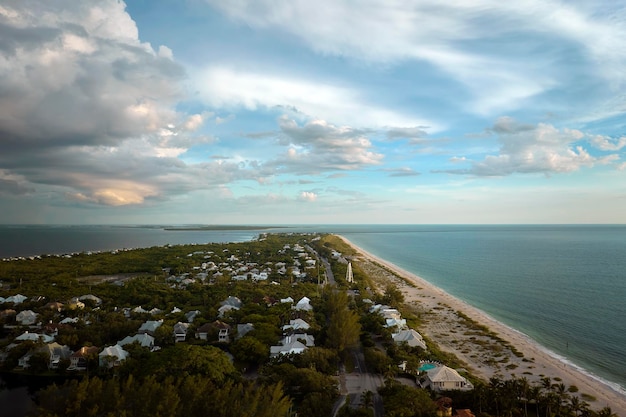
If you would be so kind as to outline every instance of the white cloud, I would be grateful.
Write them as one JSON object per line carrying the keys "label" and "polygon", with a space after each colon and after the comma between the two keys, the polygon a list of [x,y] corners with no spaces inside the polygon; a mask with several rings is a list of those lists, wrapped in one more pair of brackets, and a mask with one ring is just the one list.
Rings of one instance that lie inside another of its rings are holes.
{"label": "white cloud", "polygon": [[300,200],[309,202],[313,202],[317,200],[318,196],[316,193],[312,192],[302,191],[300,194]]}
{"label": "white cloud", "polygon": [[317,173],[340,170],[355,170],[380,164],[383,158],[382,154],[372,151],[372,144],[366,135],[366,131],[356,129],[346,126],[336,126],[321,120],[313,120],[300,127],[296,121],[283,116],[279,121],[281,132],[280,143],[289,147],[284,156],[264,165],[276,167],[282,172],[289,172],[300,174]]}
{"label": "white cloud", "polygon": [[[157,132],[161,126],[176,120],[177,116],[173,108],[176,98],[180,96],[180,82],[184,74],[183,69],[169,58],[163,58],[148,44],[140,42],[136,24],[126,12],[124,3],[113,0],[72,2],[68,1],[48,2],[11,2],[3,7],[3,40],[0,44],[0,88],[4,93],[0,96],[0,132],[4,140],[20,147],[86,143],[97,144],[105,142],[113,143],[131,136]],[[161,56],[167,49],[161,47]]]}
{"label": "white cloud", "polygon": [[363,0],[358,2],[343,0],[324,3],[323,7],[307,0],[280,1],[274,0],[205,0],[230,17],[258,29],[279,29],[286,36],[293,36],[321,54],[347,56],[355,59],[386,63],[409,60],[427,62],[465,86],[473,98],[465,107],[468,112],[492,115],[520,107],[525,101],[558,85],[572,73],[569,65],[554,64],[563,56],[574,50],[581,55],[578,64],[592,66],[610,82],[614,91],[620,91],[626,79],[623,68],[626,63],[626,52],[622,46],[626,41],[625,12],[615,3],[600,2],[572,4],[557,0],[523,0],[512,2],[493,0],[478,0],[470,2],[443,2],[436,0]]}
{"label": "white cloud", "polygon": [[626,147],[626,136],[619,137],[619,139],[601,135],[596,135],[592,137],[591,136],[590,141],[593,146],[603,151],[618,151],[625,147]]}
{"label": "white cloud", "polygon": [[[615,156],[595,157],[590,155],[588,151],[578,144],[585,136],[581,131],[569,129],[558,129],[551,125],[541,123],[536,126],[518,123],[508,117],[498,119],[490,130],[498,135],[498,141],[500,145],[499,153],[495,155],[488,155],[481,161],[471,161],[471,168],[445,171],[456,174],[469,174],[479,176],[504,176],[516,173],[537,173],[550,174],[576,171],[583,167],[591,167],[597,164],[606,164],[615,160]],[[455,158],[451,161],[455,163],[463,162],[465,158]]]}
{"label": "white cloud", "polygon": [[196,77],[204,101],[215,108],[230,108],[242,106],[250,110],[279,107],[293,108],[311,118],[318,118],[342,124],[373,127],[396,126],[406,127],[423,126],[430,131],[436,131],[442,128],[438,124],[377,106],[376,104],[367,102],[357,91],[323,82],[318,82],[296,78],[285,74],[271,74],[239,71],[223,67],[210,67]]}

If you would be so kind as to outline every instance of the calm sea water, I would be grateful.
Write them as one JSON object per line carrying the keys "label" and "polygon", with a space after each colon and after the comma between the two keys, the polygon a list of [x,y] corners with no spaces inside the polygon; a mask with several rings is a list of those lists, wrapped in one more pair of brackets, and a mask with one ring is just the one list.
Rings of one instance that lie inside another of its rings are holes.
{"label": "calm sea water", "polygon": [[[273,230],[277,232],[294,231],[339,233],[370,252],[422,277],[453,295],[471,304],[507,325],[524,333],[561,358],[610,383],[616,389],[626,392],[626,226],[477,226],[319,225]],[[104,226],[42,227],[0,226],[0,257],[152,246],[169,244],[248,241],[258,236],[259,231],[165,231],[159,228],[117,227]]]}

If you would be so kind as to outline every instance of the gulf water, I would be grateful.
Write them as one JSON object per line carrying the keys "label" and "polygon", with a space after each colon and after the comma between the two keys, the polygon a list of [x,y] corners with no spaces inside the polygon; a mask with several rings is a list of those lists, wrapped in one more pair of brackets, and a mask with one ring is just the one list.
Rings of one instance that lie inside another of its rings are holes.
{"label": "gulf water", "polygon": [[[494,318],[527,335],[556,356],[611,384],[614,388],[623,392],[626,386],[626,226],[564,226],[514,226],[319,225],[315,226],[294,226],[290,229],[277,229],[268,231],[329,232],[341,234],[360,247],[417,275],[485,312]],[[0,257],[106,250],[174,244],[217,242],[239,242],[253,239],[266,230],[166,231],[158,227],[67,226],[49,227],[0,226]]]}

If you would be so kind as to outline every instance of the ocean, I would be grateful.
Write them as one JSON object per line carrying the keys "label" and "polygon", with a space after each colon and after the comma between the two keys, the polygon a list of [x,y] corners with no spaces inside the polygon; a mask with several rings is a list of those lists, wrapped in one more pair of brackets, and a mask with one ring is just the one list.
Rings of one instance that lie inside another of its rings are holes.
{"label": "ocean", "polygon": [[329,232],[341,234],[358,246],[421,277],[456,297],[476,307],[504,324],[525,334],[560,359],[607,383],[617,390],[626,394],[626,226],[593,225],[487,226],[447,225],[443,226],[397,225],[318,225],[314,226],[292,226],[288,229],[195,231],[166,231],[159,227],[68,226],[0,226],[0,258],[53,253],[66,253],[189,243],[224,242],[241,242],[253,239],[263,232]]}

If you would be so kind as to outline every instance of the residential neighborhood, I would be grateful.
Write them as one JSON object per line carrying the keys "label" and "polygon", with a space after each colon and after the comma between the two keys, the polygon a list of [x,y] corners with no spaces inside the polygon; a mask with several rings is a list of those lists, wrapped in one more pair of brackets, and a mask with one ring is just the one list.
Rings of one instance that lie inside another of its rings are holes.
{"label": "residential neighborhood", "polygon": [[[162,381],[160,387],[183,396],[183,382],[192,377],[194,385],[210,384],[215,392],[230,389],[227,380],[241,385],[233,393],[279,390],[279,396],[265,395],[269,409],[286,410],[284,415],[314,416],[391,415],[407,407],[423,409],[423,415],[472,416],[472,393],[487,386],[472,376],[455,357],[438,350],[435,340],[428,340],[418,331],[420,319],[404,304],[402,294],[392,285],[362,272],[353,252],[343,253],[342,246],[330,237],[302,234],[261,235],[257,241],[240,244],[218,244],[177,246],[36,258],[31,260],[13,260],[1,262],[0,313],[3,334],[0,344],[0,369],[11,374],[65,376],[76,390],[79,382],[71,376],[81,376],[86,390],[94,384],[112,384],[132,378],[141,380],[147,388],[154,377]],[[54,407],[58,387],[50,386],[37,395],[37,402]],[[32,268],[28,262],[48,263],[48,269],[62,271],[36,281],[42,267]],[[203,411],[215,406],[202,401]],[[68,275],[63,269],[78,271]],[[66,401],[77,401],[71,394]],[[412,398],[409,403],[398,398]],[[128,271],[133,264],[136,272]]]}

